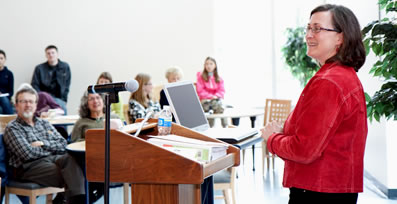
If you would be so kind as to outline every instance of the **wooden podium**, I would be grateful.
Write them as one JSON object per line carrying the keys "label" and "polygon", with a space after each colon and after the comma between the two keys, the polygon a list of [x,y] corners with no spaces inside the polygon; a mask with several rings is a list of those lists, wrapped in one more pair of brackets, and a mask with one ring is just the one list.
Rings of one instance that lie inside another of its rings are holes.
{"label": "wooden podium", "polygon": [[[165,204],[185,204],[190,203],[197,204],[201,203],[201,193],[200,184],[203,183],[204,179],[219,171],[232,166],[238,166],[240,162],[239,149],[231,145],[227,148],[227,155],[223,157],[205,164],[189,159],[147,142],[148,135],[157,135],[157,119],[150,119],[148,125],[145,126],[138,137],[134,137],[133,134],[114,130],[110,130],[110,182],[116,182],[131,183],[131,198],[132,204],[156,204],[160,203]],[[86,132],[86,172],[88,181],[97,182],[104,182],[104,164],[105,130],[101,129],[93,129]],[[171,134],[208,141],[224,143],[222,141],[208,137],[177,124],[173,123]]]}

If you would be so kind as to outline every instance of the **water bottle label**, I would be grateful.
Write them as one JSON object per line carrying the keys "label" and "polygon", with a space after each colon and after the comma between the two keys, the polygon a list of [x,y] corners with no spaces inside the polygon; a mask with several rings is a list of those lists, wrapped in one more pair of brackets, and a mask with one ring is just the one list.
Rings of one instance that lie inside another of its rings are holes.
{"label": "water bottle label", "polygon": [[158,118],[158,126],[164,126],[164,119],[162,118]]}
{"label": "water bottle label", "polygon": [[164,127],[171,127],[172,125],[172,121],[169,119],[165,119],[164,122]]}
{"label": "water bottle label", "polygon": [[167,127],[171,127],[172,125],[172,120],[168,119],[160,118],[158,120],[158,126]]}

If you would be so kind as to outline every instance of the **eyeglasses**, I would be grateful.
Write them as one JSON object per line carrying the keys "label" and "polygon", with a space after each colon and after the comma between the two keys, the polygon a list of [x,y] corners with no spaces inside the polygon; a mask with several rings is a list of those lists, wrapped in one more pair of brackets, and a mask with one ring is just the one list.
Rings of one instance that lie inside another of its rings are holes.
{"label": "eyeglasses", "polygon": [[154,84],[150,83],[146,83],[143,85],[148,86],[152,86]]}
{"label": "eyeglasses", "polygon": [[307,34],[310,30],[313,33],[318,33],[322,31],[322,30],[327,31],[335,32],[340,33],[342,32],[336,29],[334,29],[324,28],[319,26],[315,26],[313,27],[307,26],[306,28],[306,32]]}
{"label": "eyeglasses", "polygon": [[92,97],[88,97],[88,101],[102,100],[101,96],[90,96]]}
{"label": "eyeglasses", "polygon": [[36,102],[37,101],[29,100],[18,100],[18,103],[25,104],[29,104],[27,103],[31,104],[35,104]]}

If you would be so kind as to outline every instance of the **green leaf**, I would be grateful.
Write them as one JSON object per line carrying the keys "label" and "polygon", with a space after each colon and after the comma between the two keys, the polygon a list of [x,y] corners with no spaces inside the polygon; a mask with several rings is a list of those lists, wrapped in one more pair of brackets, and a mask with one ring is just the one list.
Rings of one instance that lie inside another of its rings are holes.
{"label": "green leaf", "polygon": [[376,68],[374,75],[375,76],[381,76],[382,74],[382,69],[380,68]]}
{"label": "green leaf", "polygon": [[375,42],[371,44],[372,48],[373,52],[374,50],[375,55],[379,55],[379,54],[381,50],[381,48],[380,44],[379,44]]}
{"label": "green leaf", "polygon": [[371,98],[369,94],[365,92],[364,94],[365,96],[366,101],[369,102],[371,101]]}
{"label": "green leaf", "polygon": [[389,0],[379,0],[378,3],[378,4],[383,5],[381,4],[386,4]]}
{"label": "green leaf", "polygon": [[366,51],[366,55],[368,55],[370,51],[370,45],[369,47],[370,39],[365,39],[363,43],[364,43],[365,51]]}
{"label": "green leaf", "polygon": [[391,2],[386,6],[386,12],[394,11],[396,10],[395,6],[396,8],[396,3],[394,2],[395,3]]}
{"label": "green leaf", "polygon": [[377,104],[376,104],[375,108],[375,112],[380,113],[382,113],[384,109],[384,108],[383,104],[379,103]]}
{"label": "green leaf", "polygon": [[374,117],[376,120],[376,121],[380,122],[380,116],[378,112],[374,112]]}
{"label": "green leaf", "polygon": [[372,106],[368,106],[367,109],[367,117],[369,117],[373,114],[373,110]]}
{"label": "green leaf", "polygon": [[378,22],[379,21],[374,21],[370,23],[365,27],[363,28],[362,32],[364,36],[373,28],[374,24]]}

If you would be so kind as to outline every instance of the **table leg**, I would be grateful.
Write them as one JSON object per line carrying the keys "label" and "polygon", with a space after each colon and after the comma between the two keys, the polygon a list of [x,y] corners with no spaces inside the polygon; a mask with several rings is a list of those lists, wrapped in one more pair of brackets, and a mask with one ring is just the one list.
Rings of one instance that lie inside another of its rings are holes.
{"label": "table leg", "polygon": [[[252,149],[253,165],[253,171],[255,171],[255,158],[254,160],[255,156],[255,145],[252,145]],[[255,126],[256,116],[252,116],[251,118],[250,116],[251,123],[251,127],[254,128],[255,128]]]}
{"label": "table leg", "polygon": [[255,150],[254,152],[255,148],[255,145],[252,145],[252,149],[253,163],[253,171],[255,171]]}
{"label": "table leg", "polygon": [[252,116],[251,118],[250,116],[251,123],[251,127],[254,128],[255,128],[255,126],[256,116]]}
{"label": "table leg", "polygon": [[234,126],[238,126],[239,124],[240,118],[232,118],[232,123]]}

